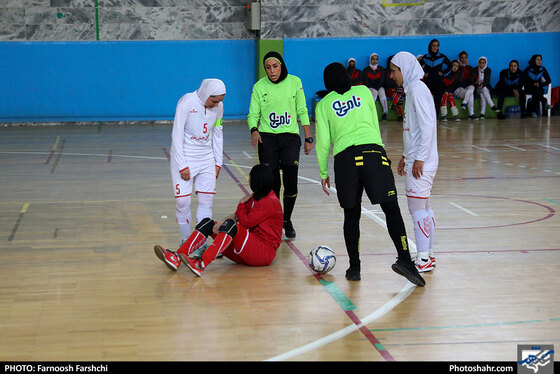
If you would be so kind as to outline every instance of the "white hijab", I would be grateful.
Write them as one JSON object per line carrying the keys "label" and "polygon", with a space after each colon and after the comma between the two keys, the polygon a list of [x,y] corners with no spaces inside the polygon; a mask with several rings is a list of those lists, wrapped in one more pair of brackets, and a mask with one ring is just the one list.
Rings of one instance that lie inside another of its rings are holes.
{"label": "white hijab", "polygon": [[201,84],[200,88],[196,91],[197,95],[204,105],[210,96],[217,96],[226,94],[226,89],[225,85],[221,80],[217,79],[204,79]]}
{"label": "white hijab", "polygon": [[[372,69],[373,70],[375,71],[377,68],[378,64],[374,65],[371,64],[371,60],[372,56],[377,56],[379,58],[379,55],[376,53],[372,53],[369,58],[369,65]],[[379,59],[377,60],[379,61]]]}
{"label": "white hijab", "polygon": [[487,58],[483,56],[480,56],[477,62],[480,62],[481,59],[483,59],[486,61],[484,69],[481,70],[479,66],[477,66],[478,72],[478,82],[483,82],[484,80],[484,71],[487,66],[488,62]]}
{"label": "white hijab", "polygon": [[424,77],[424,72],[417,59],[415,56],[408,52],[398,52],[391,60],[391,63],[400,68],[401,73],[403,77],[403,88],[406,94],[408,86],[409,88],[414,81],[419,81]]}

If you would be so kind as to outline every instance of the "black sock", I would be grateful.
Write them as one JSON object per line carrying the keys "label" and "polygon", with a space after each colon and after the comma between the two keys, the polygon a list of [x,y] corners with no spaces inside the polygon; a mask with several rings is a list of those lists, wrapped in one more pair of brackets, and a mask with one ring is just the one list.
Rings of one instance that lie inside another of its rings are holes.
{"label": "black sock", "polygon": [[400,259],[411,260],[405,226],[397,200],[383,203],[380,204],[382,209],[385,214],[387,227],[390,236],[394,244]]}
{"label": "black sock", "polygon": [[288,196],[284,195],[283,200],[284,220],[287,221],[291,221],[291,217],[295,206],[296,198],[297,200],[297,195],[293,196]]}
{"label": "black sock", "polygon": [[360,231],[361,206],[349,209],[344,209],[344,222],[343,229],[345,242],[349,258],[350,267],[359,269],[360,267],[359,249]]}

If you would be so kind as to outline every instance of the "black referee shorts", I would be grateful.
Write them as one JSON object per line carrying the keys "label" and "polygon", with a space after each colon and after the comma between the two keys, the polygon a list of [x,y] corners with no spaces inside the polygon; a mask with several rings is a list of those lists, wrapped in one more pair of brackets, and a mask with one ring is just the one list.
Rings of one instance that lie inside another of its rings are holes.
{"label": "black referee shorts", "polygon": [[272,133],[260,132],[262,143],[258,143],[258,154],[260,163],[268,164],[273,169],[280,169],[284,166],[299,166],[299,156],[302,142],[299,134],[287,133],[282,133],[274,134]]}
{"label": "black referee shorts", "polygon": [[349,209],[360,205],[362,200],[363,191],[365,190],[368,197],[372,204],[377,204],[392,200],[397,198],[397,192],[393,173],[391,167],[391,161],[389,160],[383,147],[375,144],[365,144],[367,145],[351,146],[334,156],[334,163],[335,183],[337,191],[337,195],[340,205],[344,209]]}

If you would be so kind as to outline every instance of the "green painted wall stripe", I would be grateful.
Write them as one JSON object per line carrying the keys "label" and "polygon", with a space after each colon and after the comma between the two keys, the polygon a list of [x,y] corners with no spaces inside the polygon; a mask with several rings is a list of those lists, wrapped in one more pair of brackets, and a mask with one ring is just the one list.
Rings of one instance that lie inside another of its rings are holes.
{"label": "green painted wall stripe", "polygon": [[327,291],[343,309],[345,311],[357,310],[357,308],[347,297],[336,285],[333,281],[327,281],[319,277],[319,282],[324,286]]}
{"label": "green painted wall stripe", "polygon": [[95,6],[96,24],[96,40],[100,41],[99,40],[99,17],[98,4],[98,0],[95,0]]}
{"label": "green painted wall stripe", "polygon": [[258,80],[266,75],[262,61],[267,52],[276,51],[283,55],[283,39],[258,39],[256,42],[256,51],[255,55],[256,61],[255,60],[256,72],[256,80]]}

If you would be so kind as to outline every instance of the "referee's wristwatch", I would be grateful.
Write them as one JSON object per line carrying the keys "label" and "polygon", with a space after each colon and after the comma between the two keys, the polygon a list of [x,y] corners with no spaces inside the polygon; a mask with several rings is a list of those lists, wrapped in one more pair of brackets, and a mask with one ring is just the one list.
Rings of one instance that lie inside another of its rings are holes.
{"label": "referee's wristwatch", "polygon": [[309,143],[313,143],[314,139],[311,137],[307,138],[305,138],[305,142]]}

